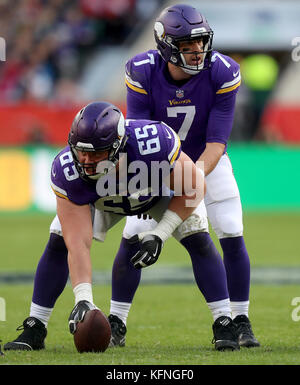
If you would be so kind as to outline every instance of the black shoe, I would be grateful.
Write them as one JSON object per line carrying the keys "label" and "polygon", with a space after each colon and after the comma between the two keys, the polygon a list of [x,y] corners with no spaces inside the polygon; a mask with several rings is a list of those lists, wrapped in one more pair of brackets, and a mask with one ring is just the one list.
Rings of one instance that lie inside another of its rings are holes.
{"label": "black shoe", "polygon": [[229,350],[238,350],[240,349],[237,336],[236,327],[230,317],[222,316],[217,318],[212,326],[214,337],[212,341],[215,345],[215,349],[220,351]]}
{"label": "black shoe", "polygon": [[233,321],[237,328],[238,338],[238,342],[241,347],[259,347],[260,343],[258,341],[255,337],[251,327],[251,324],[247,316],[243,315],[238,315]]}
{"label": "black shoe", "polygon": [[111,327],[111,338],[110,342],[109,347],[114,347],[118,346],[123,347],[125,346],[125,337],[127,330],[125,325],[121,319],[114,315],[110,314],[108,317],[109,322]]}
{"label": "black shoe", "polygon": [[4,346],[4,350],[40,350],[45,348],[44,340],[45,340],[47,333],[47,329],[41,321],[34,317],[29,317],[23,321],[23,325],[19,326],[16,330],[24,330],[14,341],[6,343]]}

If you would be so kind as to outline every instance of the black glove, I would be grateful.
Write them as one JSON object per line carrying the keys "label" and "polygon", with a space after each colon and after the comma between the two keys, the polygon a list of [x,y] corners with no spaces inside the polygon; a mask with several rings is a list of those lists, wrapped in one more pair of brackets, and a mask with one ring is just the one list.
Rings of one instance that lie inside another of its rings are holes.
{"label": "black glove", "polygon": [[96,309],[95,305],[85,300],[82,300],[77,303],[73,309],[70,315],[68,320],[69,322],[69,329],[71,334],[75,334],[76,328],[77,323],[83,321],[84,318],[87,311]]}
{"label": "black glove", "polygon": [[135,268],[140,269],[154,264],[157,260],[160,254],[163,244],[162,240],[156,235],[147,234],[140,242],[138,235],[134,235],[133,237],[129,239],[129,243],[133,244],[139,242],[140,246],[140,250],[131,258],[131,262]]}

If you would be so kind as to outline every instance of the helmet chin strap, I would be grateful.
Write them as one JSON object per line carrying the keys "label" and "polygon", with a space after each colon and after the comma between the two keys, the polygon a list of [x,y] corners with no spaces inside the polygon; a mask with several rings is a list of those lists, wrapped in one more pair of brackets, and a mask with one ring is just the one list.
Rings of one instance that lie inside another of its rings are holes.
{"label": "helmet chin strap", "polygon": [[96,169],[96,174],[94,175],[89,175],[85,173],[85,174],[88,178],[93,180],[97,180],[101,177],[108,174],[110,172],[115,169],[118,162],[117,158],[113,160],[105,160],[98,163]]}
{"label": "helmet chin strap", "polygon": [[183,66],[181,66],[181,69],[186,73],[191,75],[195,75],[199,73],[203,68],[204,66],[204,62],[206,54],[205,52],[203,55],[203,59],[200,65],[193,66],[191,65],[187,65],[186,61],[184,57],[184,54],[180,53],[181,61],[182,59]]}
{"label": "helmet chin strap", "polygon": [[[109,169],[108,167],[104,169],[104,171],[98,173],[93,175],[90,175],[85,172],[85,176],[92,180],[98,180],[99,178],[104,176],[105,175],[106,175],[116,167],[116,163],[115,165],[113,162],[109,162],[113,164],[112,165]],[[99,163],[101,163],[100,161]]]}
{"label": "helmet chin strap", "polygon": [[90,179],[93,180],[98,180],[102,175],[101,174],[93,175],[89,175],[85,173],[85,176]]}

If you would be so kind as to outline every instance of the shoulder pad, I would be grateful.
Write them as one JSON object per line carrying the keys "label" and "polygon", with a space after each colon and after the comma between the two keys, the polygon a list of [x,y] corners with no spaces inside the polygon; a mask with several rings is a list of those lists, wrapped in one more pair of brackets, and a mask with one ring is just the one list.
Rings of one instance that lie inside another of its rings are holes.
{"label": "shoulder pad", "polygon": [[71,164],[71,153],[69,152],[65,152],[66,149],[65,149],[59,153],[55,158],[52,164],[51,171],[51,187],[53,191],[58,197],[63,198],[69,200],[67,190],[65,186],[65,178],[63,174],[63,170],[61,165],[62,159],[65,159],[67,163],[69,161]]}
{"label": "shoulder pad", "polygon": [[158,55],[157,51],[151,50],[146,52],[139,54],[127,61],[126,65],[125,80],[127,87],[136,92],[144,94],[148,94],[147,90],[148,88],[149,80],[152,68],[151,68],[155,63],[156,56]]}
{"label": "shoulder pad", "polygon": [[212,79],[215,85],[216,93],[221,94],[229,92],[235,90],[240,86],[241,82],[240,65],[231,58],[218,52],[214,51],[212,55]]}

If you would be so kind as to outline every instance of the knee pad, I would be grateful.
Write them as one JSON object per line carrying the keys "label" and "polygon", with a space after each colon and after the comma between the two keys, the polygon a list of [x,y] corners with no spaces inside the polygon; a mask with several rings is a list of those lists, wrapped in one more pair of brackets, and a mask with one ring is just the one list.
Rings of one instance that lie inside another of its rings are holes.
{"label": "knee pad", "polygon": [[219,218],[219,228],[216,232],[216,236],[217,235],[219,239],[224,238],[234,237],[238,237],[243,235],[243,225],[242,221],[238,218],[231,215],[228,215],[224,214],[226,215],[221,215]]}
{"label": "knee pad", "polygon": [[241,203],[239,197],[234,198],[230,199],[219,202],[214,202],[213,204],[207,205],[208,218],[214,231],[219,239],[224,238],[243,236],[243,231],[242,210]]}
{"label": "knee pad", "polygon": [[195,212],[187,218],[184,222],[179,225],[177,229],[174,231],[173,236],[179,241],[193,234],[200,232],[208,232],[208,223],[206,215],[199,215],[199,213]]}

